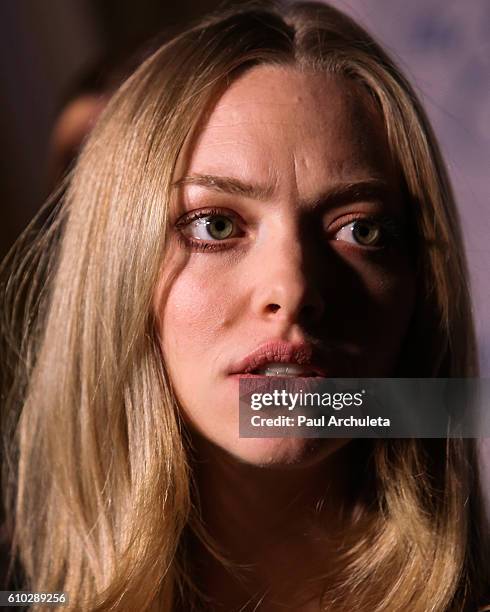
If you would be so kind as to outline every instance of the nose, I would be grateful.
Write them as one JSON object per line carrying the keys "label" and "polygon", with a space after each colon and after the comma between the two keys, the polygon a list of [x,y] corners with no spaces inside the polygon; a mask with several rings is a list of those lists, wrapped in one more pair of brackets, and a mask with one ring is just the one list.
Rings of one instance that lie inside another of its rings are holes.
{"label": "nose", "polygon": [[307,247],[304,240],[301,240],[297,233],[285,232],[281,237],[276,236],[260,254],[255,277],[255,289],[253,301],[253,309],[258,318],[269,319],[291,325],[300,324],[305,326],[317,324],[323,317],[325,306],[319,281],[319,261],[307,261]]}

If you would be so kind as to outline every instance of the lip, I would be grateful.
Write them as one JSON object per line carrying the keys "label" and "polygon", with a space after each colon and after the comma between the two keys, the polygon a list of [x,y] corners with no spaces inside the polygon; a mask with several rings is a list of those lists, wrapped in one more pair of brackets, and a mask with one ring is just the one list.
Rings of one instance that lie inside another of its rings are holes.
{"label": "lip", "polygon": [[239,375],[243,377],[264,377],[264,375],[252,374],[255,369],[262,367],[270,363],[289,363],[298,365],[307,366],[308,370],[321,377],[327,377],[327,372],[319,363],[320,359],[313,345],[307,342],[293,343],[281,340],[271,340],[263,343],[243,358],[232,365],[229,375]]}

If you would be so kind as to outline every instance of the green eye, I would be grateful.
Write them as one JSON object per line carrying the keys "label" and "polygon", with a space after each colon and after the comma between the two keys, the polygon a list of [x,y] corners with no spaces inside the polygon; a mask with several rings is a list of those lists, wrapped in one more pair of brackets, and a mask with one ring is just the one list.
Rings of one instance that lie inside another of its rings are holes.
{"label": "green eye", "polygon": [[375,224],[368,221],[360,220],[352,223],[352,234],[356,242],[364,246],[374,246],[378,244],[381,238],[381,230],[378,224]]}
{"label": "green eye", "polygon": [[230,218],[223,216],[215,216],[209,217],[206,221],[206,230],[211,237],[217,240],[222,240],[230,237],[233,232],[234,228],[233,222]]}
{"label": "green eye", "polygon": [[176,227],[180,232],[193,246],[204,249],[217,248],[218,243],[222,242],[223,246],[228,244],[228,239],[232,239],[245,236],[245,232],[242,228],[242,222],[238,216],[233,213],[222,212],[218,210],[214,211],[198,210],[180,220],[176,223]]}
{"label": "green eye", "polygon": [[359,218],[346,223],[336,231],[334,235],[335,239],[344,242],[374,250],[384,249],[390,247],[396,247],[401,248],[406,245],[406,238],[405,229],[401,222],[395,218],[388,216],[383,217],[369,218]]}

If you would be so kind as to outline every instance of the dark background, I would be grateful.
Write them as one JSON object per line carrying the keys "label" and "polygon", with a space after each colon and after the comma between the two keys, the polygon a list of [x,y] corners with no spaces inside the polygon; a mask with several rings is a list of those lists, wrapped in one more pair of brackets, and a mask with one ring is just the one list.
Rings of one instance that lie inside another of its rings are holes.
{"label": "dark background", "polygon": [[162,30],[171,29],[209,10],[218,4],[217,0],[181,0],[175,3],[164,0],[0,0],[0,132],[2,136],[0,154],[0,191],[2,211],[0,227],[0,258],[4,254],[46,197],[50,189],[48,155],[50,135],[63,103],[92,67],[108,56],[112,58],[126,55]]}

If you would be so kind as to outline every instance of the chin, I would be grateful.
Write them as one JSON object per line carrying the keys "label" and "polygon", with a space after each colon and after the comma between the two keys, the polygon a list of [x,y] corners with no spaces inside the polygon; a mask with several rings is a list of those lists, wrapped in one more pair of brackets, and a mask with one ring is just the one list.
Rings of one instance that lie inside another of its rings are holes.
{"label": "chin", "polygon": [[348,443],[349,439],[329,439],[295,438],[241,438],[230,445],[219,445],[237,460],[247,464],[265,468],[304,468],[311,467],[323,461],[337,450]]}

